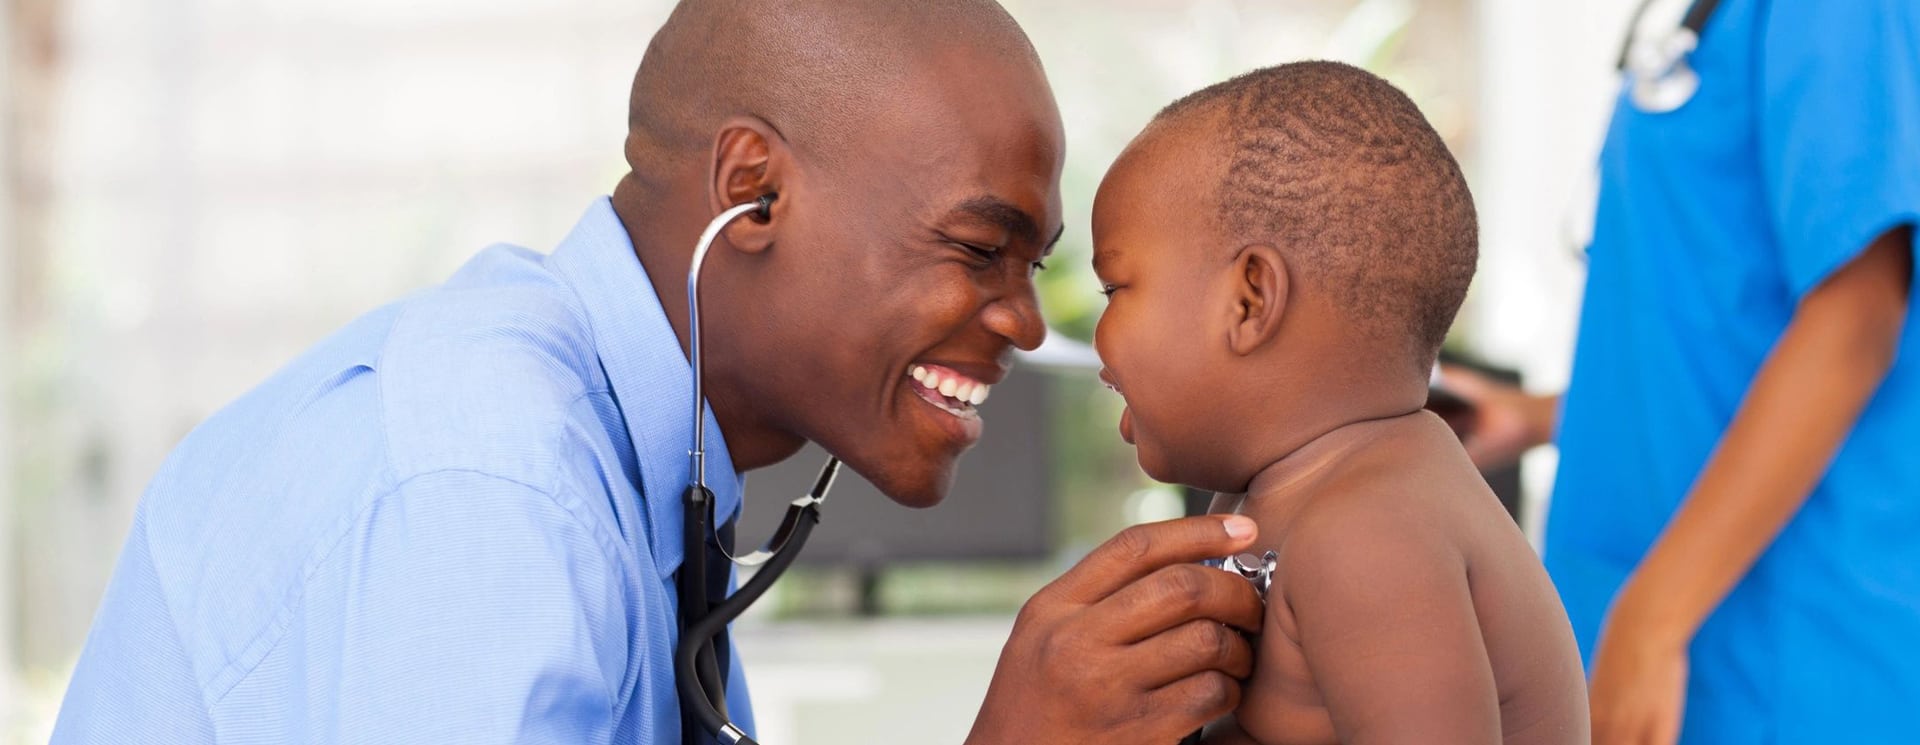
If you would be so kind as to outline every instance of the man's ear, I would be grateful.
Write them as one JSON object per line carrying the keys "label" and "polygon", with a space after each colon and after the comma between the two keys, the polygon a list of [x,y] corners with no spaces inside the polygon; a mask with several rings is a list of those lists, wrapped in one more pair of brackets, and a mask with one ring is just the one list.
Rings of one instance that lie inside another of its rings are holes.
{"label": "man's ear", "polygon": [[1250,354],[1277,336],[1290,296],[1290,277],[1285,257],[1271,245],[1257,244],[1243,247],[1236,257],[1232,268],[1233,316],[1228,332],[1228,340],[1233,353],[1240,355]]}
{"label": "man's ear", "polygon": [[709,192],[711,214],[716,215],[734,206],[754,201],[767,194],[778,195],[767,214],[752,214],[731,223],[723,234],[727,242],[739,251],[760,252],[771,246],[778,217],[790,203],[790,196],[782,191],[783,182],[792,166],[790,150],[781,135],[763,120],[747,116],[735,116],[724,122],[716,137],[713,153],[713,166]]}

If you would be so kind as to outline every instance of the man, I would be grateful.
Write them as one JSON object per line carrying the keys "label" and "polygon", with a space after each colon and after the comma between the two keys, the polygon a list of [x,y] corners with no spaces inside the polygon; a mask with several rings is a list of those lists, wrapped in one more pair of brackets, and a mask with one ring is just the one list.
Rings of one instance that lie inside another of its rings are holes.
{"label": "man", "polygon": [[1601,158],[1602,187],[1575,367],[1563,410],[1554,398],[1529,398],[1461,374],[1449,376],[1457,390],[1482,404],[1482,427],[1468,439],[1486,464],[1508,459],[1557,430],[1562,455],[1544,554],[1589,660],[1596,744],[1911,742],[1916,734],[1910,707],[1920,694],[1920,544],[1920,460],[1913,455],[1913,429],[1920,416],[1920,361],[1910,354],[1920,329],[1908,321],[1913,268],[1912,226],[1920,216],[1920,6],[1903,0],[1724,0],[1708,23],[1691,63],[1701,78],[1697,95],[1678,111],[1648,113],[1623,95]]}
{"label": "man", "polygon": [[[709,474],[723,519],[738,510],[741,472],[775,463],[816,441],[903,504],[928,507],[943,499],[957,457],[981,432],[966,409],[913,385],[931,369],[977,390],[1001,379],[1012,349],[1036,347],[1044,333],[1030,277],[1060,229],[1061,121],[1034,52],[1011,18],[988,0],[687,0],[653,39],[636,78],[626,155],[633,171],[547,256],[504,245],[484,251],[443,286],[360,319],[201,427],[172,456],[145,497],[62,710],[55,742],[677,742],[683,735],[674,687],[675,573],[684,561],[680,531],[692,402],[683,282],[696,236],[724,208],[776,194],[768,219],[736,221],[708,257],[703,280]],[[1251,653],[1224,624],[1257,629],[1261,610],[1249,587],[1190,562],[1248,546],[1250,524],[1204,518],[1140,528],[1115,539],[1034,598],[1020,615],[972,733],[972,743],[1168,742],[1232,707]],[[730,659],[730,708],[736,721],[752,726],[737,659]]]}

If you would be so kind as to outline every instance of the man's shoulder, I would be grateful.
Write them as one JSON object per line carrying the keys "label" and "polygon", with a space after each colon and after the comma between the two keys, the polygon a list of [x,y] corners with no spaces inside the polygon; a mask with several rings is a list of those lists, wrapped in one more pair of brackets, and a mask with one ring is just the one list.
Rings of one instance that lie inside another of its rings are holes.
{"label": "man's shoulder", "polygon": [[539,254],[507,246],[485,249],[445,284],[423,291],[356,320],[202,423],[175,449],[149,486],[141,504],[159,572],[170,582],[256,588],[261,593],[298,580],[313,555],[368,508],[411,479],[438,472],[466,472],[552,491],[561,466],[587,458],[598,423],[589,394],[603,388],[589,331],[570,289],[544,271]]}
{"label": "man's shoulder", "polygon": [[545,269],[540,255],[516,247],[496,246],[482,253],[445,284],[408,300],[381,352],[378,368],[380,419],[396,479],[450,469],[473,471],[538,484],[575,440],[566,436],[569,426],[591,416],[590,396],[608,389],[587,316],[573,290]]}
{"label": "man's shoulder", "polygon": [[[497,246],[481,253],[449,281],[373,312],[317,346],[196,429],[171,456],[142,499],[144,539],[151,543],[152,562],[181,628],[194,629],[183,641],[199,661],[240,659],[256,636],[279,622],[341,541],[380,520],[404,519],[409,528],[471,526],[477,542],[499,541],[539,526],[536,517],[555,514],[577,524],[602,556],[617,550],[604,523],[605,501],[561,481],[571,465],[594,466],[593,443],[600,442],[591,394],[602,387],[590,332],[570,288],[543,271],[538,254]],[[519,522],[474,523],[466,513],[484,509],[533,516]]]}

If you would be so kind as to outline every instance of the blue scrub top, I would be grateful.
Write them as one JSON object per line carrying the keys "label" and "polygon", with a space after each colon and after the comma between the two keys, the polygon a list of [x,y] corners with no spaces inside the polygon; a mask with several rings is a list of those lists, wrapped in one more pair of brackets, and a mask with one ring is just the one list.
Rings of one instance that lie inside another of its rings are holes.
{"label": "blue scrub top", "polygon": [[[1640,113],[1622,93],[1601,158],[1601,187],[1579,343],[1560,430],[1562,457],[1547,534],[1545,557],[1589,662],[1609,602],[1688,492],[1801,299],[1888,228],[1920,218],[1920,4],[1910,0],[1726,0],[1692,58],[1703,82],[1695,99],[1670,114]],[[1693,646],[1683,743],[1920,742],[1920,505],[1920,363],[1913,351],[1920,324],[1907,323],[1899,360],[1806,505],[1699,632]]]}

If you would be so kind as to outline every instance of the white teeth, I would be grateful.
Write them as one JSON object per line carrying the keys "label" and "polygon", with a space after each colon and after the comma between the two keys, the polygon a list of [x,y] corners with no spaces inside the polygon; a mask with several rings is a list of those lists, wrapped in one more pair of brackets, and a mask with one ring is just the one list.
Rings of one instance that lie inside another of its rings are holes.
{"label": "white teeth", "polygon": [[943,402],[928,400],[949,413],[964,418],[978,415],[972,409],[989,399],[990,389],[988,384],[920,365],[913,365],[909,370],[909,376],[925,389],[959,403],[957,407],[947,405]]}

